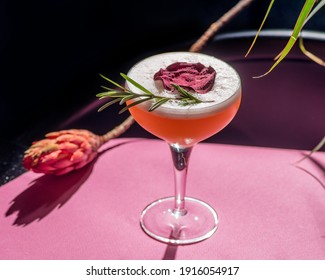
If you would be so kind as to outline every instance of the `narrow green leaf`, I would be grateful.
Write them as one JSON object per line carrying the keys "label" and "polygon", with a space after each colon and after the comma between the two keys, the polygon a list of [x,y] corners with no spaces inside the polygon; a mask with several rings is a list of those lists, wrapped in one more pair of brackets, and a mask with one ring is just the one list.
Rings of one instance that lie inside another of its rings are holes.
{"label": "narrow green leaf", "polygon": [[124,98],[126,96],[131,96],[129,95],[131,94],[122,92],[120,93],[114,93],[110,94],[110,97],[115,98],[120,98],[118,97]]}
{"label": "narrow green leaf", "polygon": [[261,31],[268,16],[271,10],[274,3],[274,0],[271,0],[271,1],[268,7],[267,11],[261,24],[258,30],[250,47],[245,55],[246,58],[250,52],[255,44],[258,37]]}
{"label": "narrow green leaf", "polygon": [[151,92],[141,85],[126,75],[122,73],[119,74],[126,80],[142,91],[150,95],[154,95]]}
{"label": "narrow green leaf", "polygon": [[137,98],[138,98],[138,96],[128,95],[130,96],[126,96],[120,101],[120,105],[124,104],[126,101],[131,100]]}
{"label": "narrow green leaf", "polygon": [[[322,66],[325,66],[325,61],[320,58],[307,50],[304,45],[302,36],[300,36],[299,39],[299,47],[303,54],[316,63]],[[310,13],[306,20],[305,19],[304,25],[322,8],[325,4],[325,0],[321,0],[316,6]]]}
{"label": "narrow green leaf", "polygon": [[171,84],[183,97],[190,98],[191,94],[185,90],[185,89],[180,86],[176,84]]}
{"label": "narrow green leaf", "polygon": [[103,97],[108,97],[107,92],[102,92],[97,94],[96,93],[96,97],[100,98]]}
{"label": "narrow green leaf", "polygon": [[120,114],[126,111],[130,108],[139,104],[143,102],[145,102],[152,99],[152,97],[146,97],[148,98],[143,98],[131,103],[123,108],[123,109],[120,110],[119,113]]}
{"label": "narrow green leaf", "polygon": [[[128,93],[123,92],[125,91],[114,90],[110,90],[112,91],[104,92],[96,94],[96,97],[102,97],[104,96],[111,97],[116,94],[119,95],[123,95],[123,96]],[[120,96],[116,96],[114,97],[118,97]]]}
{"label": "narrow green leaf", "polygon": [[302,10],[301,11],[294,28],[292,34],[283,50],[280,53],[277,57],[277,58],[276,62],[272,65],[272,67],[264,74],[253,78],[258,78],[266,76],[268,74],[273,71],[276,66],[286,57],[296,42],[296,41],[303,26],[304,22],[311,10],[316,0],[306,0],[306,1]]}
{"label": "narrow green leaf", "polygon": [[181,102],[180,104],[183,106],[194,105],[192,104],[197,104],[198,102],[192,99],[183,99],[179,102]]}
{"label": "narrow green leaf", "polygon": [[99,86],[102,88],[106,90],[106,91],[110,91],[114,89],[104,86]]}
{"label": "narrow green leaf", "polygon": [[100,101],[102,99],[109,98],[113,98],[111,99],[117,98],[121,98],[121,99],[125,97],[127,95],[109,95],[107,96],[99,97]]}
{"label": "narrow green leaf", "polygon": [[304,45],[302,36],[300,36],[299,39],[299,47],[303,54],[316,63],[322,66],[325,66],[325,61],[321,59],[321,58],[310,52],[306,49]]}
{"label": "narrow green leaf", "polygon": [[173,87],[181,93],[181,96],[187,98],[192,99],[199,103],[202,102],[202,101],[194,96],[183,88],[176,84],[171,84]]}
{"label": "narrow green leaf", "polygon": [[112,101],[106,103],[98,109],[98,112],[100,112],[110,106],[120,101],[120,98],[115,98],[117,99],[113,99]]}
{"label": "narrow green leaf", "polygon": [[323,1],[320,1],[310,13],[306,20],[305,19],[304,25],[320,10],[325,4],[325,0],[321,0]]}
{"label": "narrow green leaf", "polygon": [[100,76],[109,82],[125,91],[126,91],[128,90],[119,84],[113,81],[101,74],[99,74]]}
{"label": "narrow green leaf", "polygon": [[97,99],[101,100],[103,99],[112,98],[110,96],[102,96]]}
{"label": "narrow green leaf", "polygon": [[169,101],[171,99],[167,98],[162,98],[156,102],[149,108],[149,112],[152,112],[153,111],[163,104]]}

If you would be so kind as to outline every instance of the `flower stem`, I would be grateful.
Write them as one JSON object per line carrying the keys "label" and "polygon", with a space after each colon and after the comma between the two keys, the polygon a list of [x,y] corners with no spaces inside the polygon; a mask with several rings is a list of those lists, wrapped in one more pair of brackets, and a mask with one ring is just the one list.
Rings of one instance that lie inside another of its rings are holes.
{"label": "flower stem", "polygon": [[220,19],[210,25],[210,26],[200,38],[191,46],[190,51],[193,52],[197,52],[201,50],[202,48],[213,35],[222,27],[247,6],[252,2],[255,0],[241,0],[227,12],[222,16],[221,15]]}
{"label": "flower stem", "polygon": [[118,137],[130,128],[130,127],[134,122],[134,118],[131,116],[130,116],[120,124],[113,129],[107,132],[106,134],[99,136],[100,137],[101,145],[114,138],[116,138]]}

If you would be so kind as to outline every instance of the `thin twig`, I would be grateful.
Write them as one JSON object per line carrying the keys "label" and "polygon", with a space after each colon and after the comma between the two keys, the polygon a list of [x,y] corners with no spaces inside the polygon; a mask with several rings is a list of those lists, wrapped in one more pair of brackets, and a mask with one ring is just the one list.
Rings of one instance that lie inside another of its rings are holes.
{"label": "thin twig", "polygon": [[202,48],[213,35],[222,27],[247,6],[251,4],[254,0],[241,0],[227,12],[218,20],[210,25],[210,26],[198,40],[191,46],[190,51],[193,52],[197,52],[201,50]]}
{"label": "thin twig", "polygon": [[101,144],[103,144],[111,139],[119,137],[120,135],[127,131],[134,122],[134,118],[131,116],[129,116],[129,117],[116,127],[105,134],[100,136],[101,138]]}

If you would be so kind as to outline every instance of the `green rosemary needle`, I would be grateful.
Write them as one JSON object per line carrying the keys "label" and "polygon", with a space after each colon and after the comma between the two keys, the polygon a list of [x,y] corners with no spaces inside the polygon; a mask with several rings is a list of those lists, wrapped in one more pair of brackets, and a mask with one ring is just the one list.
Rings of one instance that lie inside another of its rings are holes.
{"label": "green rosemary needle", "polygon": [[184,106],[196,104],[204,102],[214,102],[212,101],[204,101],[197,98],[183,88],[175,84],[171,85],[181,94],[176,97],[165,97],[156,95],[126,75],[122,73],[119,74],[127,81],[142,91],[142,93],[137,93],[133,92],[121,85],[115,82],[101,74],[100,76],[118,88],[113,89],[108,87],[102,86],[105,91],[96,95],[99,99],[110,98],[111,100],[103,105],[98,110],[99,112],[112,105],[118,102],[121,106],[127,101],[138,99],[122,108],[119,112],[120,114],[126,111],[130,108],[141,103],[153,100],[153,103],[149,109],[149,112],[153,111],[165,103],[171,100],[178,100],[180,105]]}

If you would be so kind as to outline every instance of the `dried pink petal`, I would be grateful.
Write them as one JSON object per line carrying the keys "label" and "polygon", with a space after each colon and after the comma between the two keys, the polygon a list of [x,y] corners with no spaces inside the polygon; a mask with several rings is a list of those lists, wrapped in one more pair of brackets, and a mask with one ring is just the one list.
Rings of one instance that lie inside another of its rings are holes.
{"label": "dried pink petal", "polygon": [[216,72],[211,66],[207,67],[200,63],[177,62],[170,65],[165,69],[160,69],[154,76],[154,80],[158,80],[162,81],[164,88],[170,91],[174,90],[172,84],[176,84],[185,89],[194,91],[201,94],[206,93],[211,90],[215,81]]}

